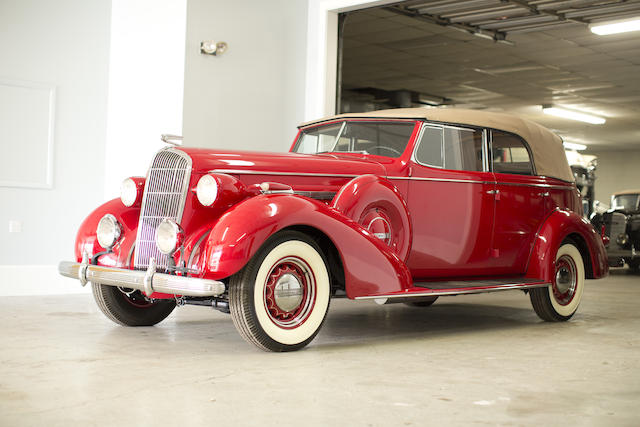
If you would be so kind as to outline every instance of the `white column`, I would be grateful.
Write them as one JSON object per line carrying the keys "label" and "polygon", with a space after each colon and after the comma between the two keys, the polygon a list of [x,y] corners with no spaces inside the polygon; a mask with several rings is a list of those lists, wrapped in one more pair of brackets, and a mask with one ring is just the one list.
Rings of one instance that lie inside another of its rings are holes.
{"label": "white column", "polygon": [[130,176],[144,176],[154,153],[166,144],[160,142],[160,134],[165,133],[181,134],[183,101],[186,24],[186,0],[113,0],[112,4],[107,133],[105,159],[105,199],[119,197],[119,187],[122,180]]}

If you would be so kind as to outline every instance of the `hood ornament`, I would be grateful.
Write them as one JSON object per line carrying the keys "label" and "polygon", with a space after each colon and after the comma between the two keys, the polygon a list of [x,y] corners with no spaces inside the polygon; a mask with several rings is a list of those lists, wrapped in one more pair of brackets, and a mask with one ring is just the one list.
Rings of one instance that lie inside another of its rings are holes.
{"label": "hood ornament", "polygon": [[162,134],[161,136],[161,140],[166,143],[169,144],[176,146],[181,146],[182,144],[183,136],[176,135],[170,134]]}

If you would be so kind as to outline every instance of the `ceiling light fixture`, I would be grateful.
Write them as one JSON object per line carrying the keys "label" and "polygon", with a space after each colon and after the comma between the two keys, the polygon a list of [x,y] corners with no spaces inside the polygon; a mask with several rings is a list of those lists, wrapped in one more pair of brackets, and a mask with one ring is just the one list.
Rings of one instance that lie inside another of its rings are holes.
{"label": "ceiling light fixture", "polygon": [[592,32],[598,35],[608,35],[615,34],[640,30],[640,17],[636,17],[629,19],[616,21],[612,21],[604,23],[595,24],[591,24],[590,28]]}
{"label": "ceiling light fixture", "polygon": [[583,144],[575,143],[564,141],[563,144],[566,149],[574,150],[579,151],[585,150],[587,147],[587,146]]}
{"label": "ceiling light fixture", "polygon": [[551,106],[543,106],[543,113],[554,116],[568,119],[573,120],[580,121],[592,124],[604,124],[606,121],[606,119],[601,117],[588,114]]}

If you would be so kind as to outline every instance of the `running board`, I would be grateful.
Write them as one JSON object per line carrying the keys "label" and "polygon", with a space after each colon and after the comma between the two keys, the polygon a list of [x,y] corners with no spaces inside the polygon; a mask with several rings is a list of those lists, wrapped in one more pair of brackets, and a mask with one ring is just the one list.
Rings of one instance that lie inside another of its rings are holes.
{"label": "running board", "polygon": [[380,294],[356,297],[355,300],[394,298],[406,298],[471,294],[521,289],[520,290],[535,288],[546,287],[551,283],[538,279],[518,277],[516,278],[509,278],[485,280],[453,281],[431,282],[415,282],[412,287],[405,290],[386,294]]}

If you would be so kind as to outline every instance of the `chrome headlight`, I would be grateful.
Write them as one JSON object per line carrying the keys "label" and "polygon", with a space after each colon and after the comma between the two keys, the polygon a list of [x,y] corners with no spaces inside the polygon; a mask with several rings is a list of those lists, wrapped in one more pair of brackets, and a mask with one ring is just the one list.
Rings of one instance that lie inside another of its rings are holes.
{"label": "chrome headlight", "polygon": [[122,229],[120,225],[114,216],[110,214],[105,214],[100,220],[97,227],[96,233],[98,241],[101,246],[106,249],[111,249],[116,242],[120,238]]}
{"label": "chrome headlight", "polygon": [[138,186],[136,182],[131,178],[127,178],[122,182],[121,187],[121,200],[125,207],[131,207],[137,201],[138,197]]}
{"label": "chrome headlight", "polygon": [[169,219],[164,219],[157,228],[155,238],[156,244],[161,253],[168,255],[172,255],[182,244],[184,240],[184,233],[179,225],[175,222]]}
{"label": "chrome headlight", "polygon": [[217,180],[211,175],[207,174],[202,176],[198,182],[196,189],[196,192],[198,200],[203,206],[210,206],[214,203],[218,196],[218,190],[219,188]]}

